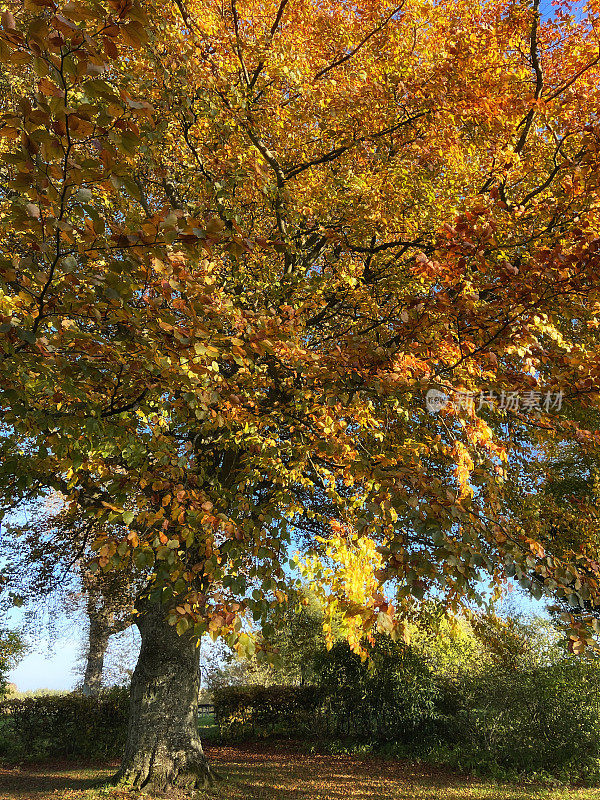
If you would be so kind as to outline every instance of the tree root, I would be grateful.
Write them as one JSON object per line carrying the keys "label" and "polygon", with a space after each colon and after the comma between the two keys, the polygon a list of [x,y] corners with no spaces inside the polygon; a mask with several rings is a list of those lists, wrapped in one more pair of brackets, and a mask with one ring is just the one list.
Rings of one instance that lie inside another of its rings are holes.
{"label": "tree root", "polygon": [[185,760],[183,764],[178,758],[168,765],[158,765],[154,759],[150,758],[143,759],[144,763],[133,766],[124,771],[120,771],[116,777],[117,785],[135,791],[145,790],[165,796],[194,796],[196,791],[213,787],[217,781],[222,780],[222,776],[214,771],[205,759],[196,758]]}

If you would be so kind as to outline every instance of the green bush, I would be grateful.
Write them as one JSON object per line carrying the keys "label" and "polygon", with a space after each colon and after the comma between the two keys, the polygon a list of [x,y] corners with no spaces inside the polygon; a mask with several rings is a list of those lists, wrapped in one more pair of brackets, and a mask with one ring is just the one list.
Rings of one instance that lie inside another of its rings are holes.
{"label": "green bush", "polygon": [[600,777],[600,666],[595,663],[566,659],[560,663],[527,669],[503,670],[494,666],[473,677],[464,676],[460,685],[461,703],[453,725],[454,745],[450,759],[459,766],[473,768],[490,773],[520,775],[538,773],[550,773],[570,778],[595,775]]}
{"label": "green bush", "polygon": [[338,739],[342,738],[375,744],[393,741],[401,743],[410,750],[420,751],[425,746],[445,739],[449,720],[454,715],[456,704],[450,682],[434,673],[423,657],[412,649],[381,635],[376,637],[371,653],[371,662],[364,662],[342,641],[336,642],[331,650],[322,652],[316,659],[316,667],[319,677],[319,685],[327,712],[325,722],[328,735]]}
{"label": "green bush", "polygon": [[449,717],[454,713],[455,705],[449,682],[442,680],[436,681],[425,663],[408,648],[394,643],[387,637],[378,637],[372,652],[371,664],[364,662],[343,642],[336,642],[331,651],[324,651],[315,658],[315,673],[318,677],[318,684],[306,686],[257,686],[225,687],[214,691],[215,715],[222,735],[230,738],[279,734],[376,743],[394,740],[418,751],[427,742],[434,744],[446,738]]}
{"label": "green bush", "polygon": [[311,686],[229,687],[215,691],[215,712],[221,735],[227,738],[280,735],[310,739],[313,746],[333,752],[381,752],[392,755],[442,761],[464,769],[500,778],[556,776],[560,780],[600,781],[600,663],[557,654],[554,663],[545,656],[534,659],[528,651],[522,658],[507,658],[504,650],[498,659],[474,663],[472,670],[441,671],[435,661],[413,648],[392,642],[388,637],[377,637],[369,663],[363,663],[344,642],[336,642],[331,651],[318,654],[314,664],[319,683]]}
{"label": "green bush", "polygon": [[0,756],[41,758],[50,756],[111,757],[120,755],[125,741],[128,710],[128,690],[118,689],[107,692],[96,698],[73,694],[8,700],[0,703]]}
{"label": "green bush", "polygon": [[322,713],[322,693],[314,686],[255,686],[235,687],[229,686],[216,690],[214,694],[215,719],[222,735],[231,738],[245,738],[249,736],[264,736],[276,734],[310,734],[317,725]]}

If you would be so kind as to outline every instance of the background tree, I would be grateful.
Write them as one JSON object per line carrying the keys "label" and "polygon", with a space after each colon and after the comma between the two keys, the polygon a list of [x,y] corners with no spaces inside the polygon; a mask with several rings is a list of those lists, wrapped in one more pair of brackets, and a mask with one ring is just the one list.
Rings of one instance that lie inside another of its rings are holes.
{"label": "background tree", "polygon": [[[594,569],[600,550],[600,535],[597,512],[598,490],[598,457],[596,449],[588,447],[584,438],[574,440],[559,435],[536,447],[517,420],[512,420],[512,436],[522,441],[521,452],[517,451],[508,471],[506,496],[512,515],[525,523],[536,540],[543,543],[552,542],[554,551],[561,554],[565,560],[578,566],[573,570],[567,569],[562,578],[571,590],[553,597],[552,613],[559,619],[575,622],[568,645],[576,652],[581,653],[586,645],[577,634],[583,619],[587,628],[588,643],[592,644],[600,627],[597,618],[597,607],[589,592],[584,576]],[[597,425],[597,411],[573,407],[565,413],[575,423],[583,419],[589,428]],[[551,582],[545,584],[536,577],[532,590],[538,599],[553,586]],[[523,460],[532,461],[524,470]]]}
{"label": "background tree", "polygon": [[4,697],[8,691],[7,673],[16,666],[18,662],[26,653],[27,647],[22,638],[17,631],[11,630],[0,631],[0,697]]}
{"label": "background tree", "polygon": [[[56,621],[62,619],[66,622],[83,614],[88,624],[84,660],[82,690],[85,694],[97,694],[103,686],[103,665],[110,637],[124,630],[132,624],[134,603],[136,592],[136,576],[130,571],[117,571],[106,573],[93,572],[91,566],[96,553],[90,548],[91,539],[89,524],[65,517],[62,500],[57,496],[50,496],[26,509],[26,520],[21,524],[8,524],[1,544],[0,553],[7,566],[5,572],[5,593],[16,595],[30,624],[39,628],[51,621],[52,628],[43,632],[53,637],[59,635],[61,625]],[[52,614],[45,613],[50,605],[54,609]]]}
{"label": "background tree", "polygon": [[[265,642],[265,626],[257,633],[255,643],[257,652],[246,651],[245,657],[240,657],[235,650],[221,643],[221,647],[210,651],[205,647],[205,658],[201,665],[207,689],[212,692],[224,686],[273,685],[300,685],[314,683],[315,658],[325,647],[324,620],[316,603],[311,603],[310,598],[305,596],[298,602],[288,602],[284,606],[275,608],[266,626],[268,637]],[[272,655],[268,661],[263,657],[266,650]]]}
{"label": "background tree", "polygon": [[134,597],[132,595],[132,578],[123,573],[117,573],[109,578],[105,575],[94,575],[86,570],[82,576],[86,607],[86,615],[89,621],[87,652],[82,687],[83,694],[97,694],[103,686],[104,663],[110,637],[127,629],[132,623]]}

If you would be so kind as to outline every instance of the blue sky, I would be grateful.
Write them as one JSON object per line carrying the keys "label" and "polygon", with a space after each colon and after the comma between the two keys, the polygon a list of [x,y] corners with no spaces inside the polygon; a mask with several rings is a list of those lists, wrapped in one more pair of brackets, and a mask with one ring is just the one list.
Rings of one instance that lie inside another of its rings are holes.
{"label": "blue sky", "polygon": [[23,631],[29,647],[29,653],[9,674],[9,681],[17,685],[19,690],[51,689],[70,690],[74,688],[77,678],[74,670],[81,653],[86,630],[85,618],[81,615],[74,616],[67,620],[50,620],[44,610],[30,610],[26,615],[24,609],[13,609],[7,620],[7,627]]}
{"label": "blue sky", "polygon": [[47,641],[38,642],[34,651],[29,654],[16,668],[9,673],[9,681],[16,684],[20,691],[43,689],[73,690],[77,679],[74,670],[81,651],[81,639],[76,636],[60,638],[52,647]]}
{"label": "blue sky", "polygon": [[[9,681],[15,684],[20,691],[30,691],[44,689],[70,691],[75,689],[81,678],[86,630],[85,620],[82,614],[79,618],[72,617],[61,625],[61,632],[50,639],[46,634],[33,634],[30,638],[30,652],[9,674]],[[133,627],[111,638],[105,661],[105,678],[110,685],[121,681],[125,669],[133,670],[139,649],[139,636],[136,629]]]}

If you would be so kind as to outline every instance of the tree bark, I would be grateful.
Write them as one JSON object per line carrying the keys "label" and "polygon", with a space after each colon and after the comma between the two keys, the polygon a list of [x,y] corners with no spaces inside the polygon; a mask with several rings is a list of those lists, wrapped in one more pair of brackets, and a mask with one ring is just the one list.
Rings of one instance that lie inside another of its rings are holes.
{"label": "tree bark", "polygon": [[83,694],[89,696],[98,695],[102,688],[103,669],[105,656],[111,631],[102,614],[89,615],[88,650],[82,690]]}
{"label": "tree bark", "polygon": [[199,680],[199,648],[194,640],[186,635],[179,636],[166,619],[167,609],[159,604],[148,603],[136,619],[141,636],[140,655],[132,678],[129,725],[124,758],[117,778],[122,783],[136,789],[146,788],[163,792],[172,789],[192,790],[212,784],[213,777],[202,748],[197,725]]}
{"label": "tree bark", "polygon": [[83,694],[89,696],[98,695],[102,688],[104,662],[110,636],[124,630],[132,624],[133,603],[131,579],[119,573],[107,576],[92,573],[82,566],[81,571],[81,579],[86,599],[89,624],[88,645],[82,690]]}

